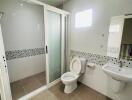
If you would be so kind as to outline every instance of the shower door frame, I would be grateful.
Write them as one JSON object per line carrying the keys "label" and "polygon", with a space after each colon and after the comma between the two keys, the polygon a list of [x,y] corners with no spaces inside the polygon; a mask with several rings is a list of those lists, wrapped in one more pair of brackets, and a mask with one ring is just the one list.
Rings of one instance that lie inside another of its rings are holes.
{"label": "shower door frame", "polygon": [[[69,13],[64,11],[48,5],[44,5],[44,17],[45,31],[45,46],[48,46],[48,42],[49,44],[48,39],[48,24],[47,11],[49,11],[60,14],[61,19],[60,17],[61,22],[60,26],[61,30],[61,34],[60,32],[61,36],[61,76],[64,72],[64,59],[65,45],[65,27],[66,29],[65,22],[65,17],[69,15]],[[49,59],[48,61],[49,57],[49,53],[46,53],[46,76],[47,84],[51,83],[48,81],[50,80],[49,77]]]}
{"label": "shower door frame", "polygon": [[[67,27],[66,29],[67,25],[66,26],[67,21],[66,23],[67,20],[65,20],[66,17],[66,19],[69,17],[67,16],[71,13],[68,12],[57,8],[49,5],[37,0],[30,0],[28,1],[34,4],[38,4],[37,5],[43,6],[44,12],[44,22],[45,36],[45,50],[46,52],[46,46],[48,46],[48,24],[47,11],[51,11],[57,13],[61,15],[61,76],[64,72],[64,68],[65,58],[65,35],[66,31]],[[49,57],[48,53],[45,52],[46,55],[46,84],[48,85],[50,83],[49,80],[49,62],[48,59],[49,59],[48,55]],[[56,80],[53,82],[51,83],[54,83],[56,81],[58,81]]]}

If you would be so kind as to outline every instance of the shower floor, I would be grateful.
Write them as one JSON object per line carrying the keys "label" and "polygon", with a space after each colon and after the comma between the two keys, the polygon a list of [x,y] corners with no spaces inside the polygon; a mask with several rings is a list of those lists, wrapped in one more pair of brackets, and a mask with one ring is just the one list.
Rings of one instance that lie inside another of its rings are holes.
{"label": "shower floor", "polygon": [[46,85],[46,73],[44,72],[37,74],[21,80],[11,83],[11,89],[13,100],[16,100],[21,97],[39,88],[45,85]]}

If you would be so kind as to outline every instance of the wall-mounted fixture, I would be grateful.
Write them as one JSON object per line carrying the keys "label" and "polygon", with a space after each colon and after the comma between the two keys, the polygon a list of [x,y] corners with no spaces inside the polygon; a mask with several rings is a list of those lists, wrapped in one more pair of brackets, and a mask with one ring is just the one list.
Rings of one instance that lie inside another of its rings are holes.
{"label": "wall-mounted fixture", "polygon": [[112,17],[111,20],[109,32],[108,43],[107,56],[118,58],[129,60],[132,60],[132,33],[131,35],[132,31],[132,27],[131,29],[132,23],[132,15],[130,14],[124,14],[126,15],[116,16]]}
{"label": "wall-mounted fixture", "polygon": [[0,20],[4,14],[5,13],[0,11]]}
{"label": "wall-mounted fixture", "polygon": [[96,65],[95,63],[91,63],[87,62],[86,66],[92,69],[95,69]]}

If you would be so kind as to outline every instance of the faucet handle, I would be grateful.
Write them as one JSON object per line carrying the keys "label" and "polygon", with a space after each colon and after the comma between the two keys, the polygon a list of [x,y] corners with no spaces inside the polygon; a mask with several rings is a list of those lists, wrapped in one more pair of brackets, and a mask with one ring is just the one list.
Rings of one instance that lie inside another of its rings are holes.
{"label": "faucet handle", "polygon": [[118,66],[122,68],[123,66],[123,64],[121,60],[119,62],[120,65]]}

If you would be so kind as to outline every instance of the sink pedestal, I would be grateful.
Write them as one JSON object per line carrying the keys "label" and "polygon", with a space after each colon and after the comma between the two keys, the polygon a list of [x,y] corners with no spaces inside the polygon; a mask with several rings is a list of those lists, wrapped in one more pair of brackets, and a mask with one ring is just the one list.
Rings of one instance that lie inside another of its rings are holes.
{"label": "sink pedestal", "polygon": [[126,85],[125,82],[120,81],[113,79],[112,80],[111,84],[112,82],[111,87],[111,88],[113,92],[118,93],[122,90],[123,90],[123,89],[125,86]]}

